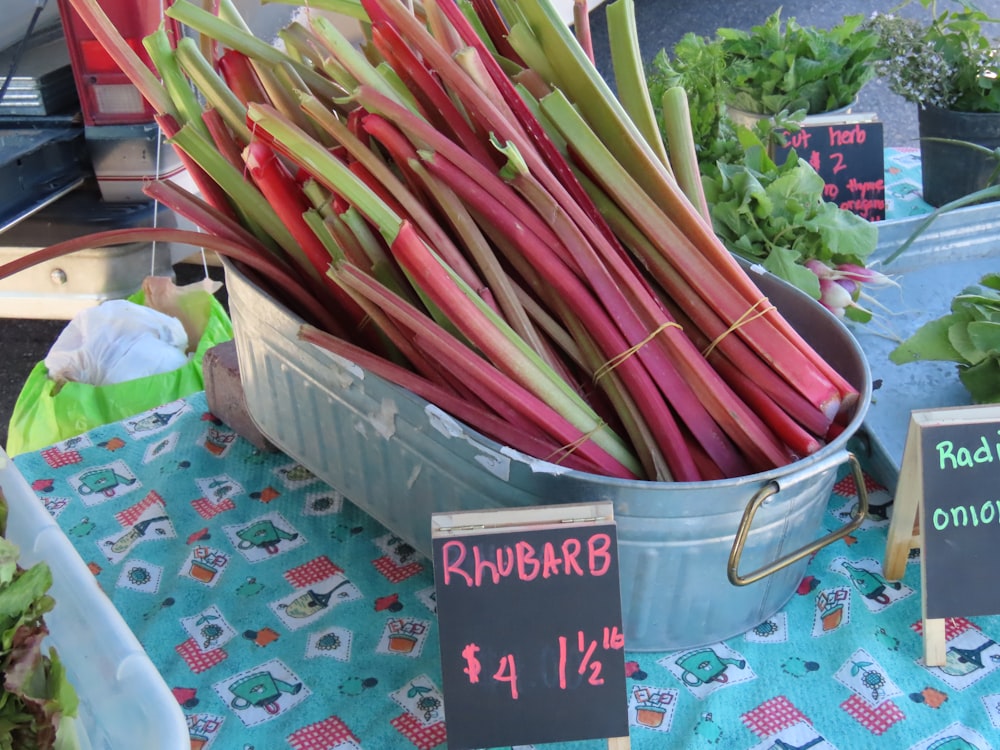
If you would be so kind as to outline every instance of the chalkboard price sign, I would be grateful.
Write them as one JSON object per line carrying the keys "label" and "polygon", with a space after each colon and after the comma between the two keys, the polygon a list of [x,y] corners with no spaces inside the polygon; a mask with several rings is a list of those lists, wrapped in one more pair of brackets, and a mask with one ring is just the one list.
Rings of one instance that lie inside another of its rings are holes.
{"label": "chalkboard price sign", "polygon": [[858,114],[834,118],[814,117],[797,132],[784,131],[787,146],[775,149],[774,160],[779,165],[784,163],[790,150],[794,149],[799,158],[806,160],[824,180],[824,199],[871,221],[885,220],[885,200],[883,126],[872,114]]}
{"label": "chalkboard price sign", "polygon": [[901,578],[910,548],[920,547],[924,626],[925,664],[936,665],[944,664],[944,620],[950,618],[1000,614],[1000,589],[995,578],[1000,552],[1000,404],[912,411],[889,532],[884,573],[888,579]]}
{"label": "chalkboard price sign", "polygon": [[[469,523],[465,513],[434,515],[433,552],[448,748],[454,750],[580,740],[628,737],[628,714],[616,531],[610,505],[554,506],[476,513],[490,523]],[[563,518],[578,519],[570,522],[543,523],[548,507]]]}

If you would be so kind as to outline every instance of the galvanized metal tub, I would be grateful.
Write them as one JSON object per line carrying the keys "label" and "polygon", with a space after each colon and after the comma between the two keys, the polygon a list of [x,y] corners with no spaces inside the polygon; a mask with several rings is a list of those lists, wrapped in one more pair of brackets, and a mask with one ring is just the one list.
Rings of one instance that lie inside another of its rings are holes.
{"label": "galvanized metal tub", "polygon": [[[846,430],[815,455],[780,469],[731,480],[690,483],[672,483],[618,480],[563,469],[496,444],[420,398],[347,361],[297,339],[300,320],[258,288],[230,262],[224,260],[232,321],[248,408],[261,431],[277,446],[429,557],[432,513],[558,503],[612,501],[617,522],[626,649],[638,651],[673,651],[719,641],[755,627],[781,609],[796,590],[818,535],[839,465],[850,459],[846,441],[861,425],[871,397],[871,379],[864,356],[845,327],[812,299],[772,276],[756,277],[763,291],[803,335],[862,393]],[[841,534],[861,524],[862,507]],[[777,570],[755,581],[756,573],[773,566]]]}

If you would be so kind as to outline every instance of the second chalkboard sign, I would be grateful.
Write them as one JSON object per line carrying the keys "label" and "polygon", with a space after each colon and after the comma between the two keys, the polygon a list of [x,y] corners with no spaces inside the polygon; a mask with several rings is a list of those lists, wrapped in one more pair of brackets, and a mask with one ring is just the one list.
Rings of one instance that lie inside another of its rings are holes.
{"label": "second chalkboard sign", "polygon": [[1000,482],[1000,404],[912,411],[893,509],[883,573],[890,579],[901,578],[911,549],[920,548],[925,664],[933,666],[942,665],[947,657],[944,648],[944,620],[951,618],[1000,614],[1000,587],[996,583],[996,563],[1000,546],[1000,499],[996,490]]}
{"label": "second chalkboard sign", "polygon": [[798,132],[785,131],[787,146],[775,149],[774,160],[778,165],[783,164],[791,150],[811,165],[824,180],[824,199],[871,221],[885,220],[884,144],[883,127],[874,114],[859,113],[839,116],[811,117]]}

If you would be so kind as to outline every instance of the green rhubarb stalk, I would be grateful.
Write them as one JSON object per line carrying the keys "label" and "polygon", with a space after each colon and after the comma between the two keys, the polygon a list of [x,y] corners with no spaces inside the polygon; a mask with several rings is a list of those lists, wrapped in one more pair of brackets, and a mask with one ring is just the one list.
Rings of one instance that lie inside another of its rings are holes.
{"label": "green rhubarb stalk", "polygon": [[333,196],[326,190],[314,179],[310,177],[305,180],[302,185],[303,193],[312,205],[321,215],[325,219],[333,214]]}
{"label": "green rhubarb stalk", "polygon": [[241,31],[250,34],[252,31],[233,0],[216,0],[215,7],[217,7],[219,18],[225,21]]}
{"label": "green rhubarb stalk", "polygon": [[312,125],[298,107],[296,98],[292,91],[282,83],[277,74],[278,70],[282,64],[269,62],[251,58],[250,63],[261,85],[266,93],[267,100],[274,108],[309,135],[309,137],[316,139],[317,134]]}
{"label": "green rhubarb stalk", "polygon": [[322,16],[317,16],[313,19],[312,24],[320,39],[338,63],[345,68],[355,81],[372,86],[384,95],[399,101],[409,107],[414,108],[412,96],[402,97],[397,89],[387,83],[383,76],[372,66],[361,52],[340,31],[330,20]]}
{"label": "green rhubarb stalk", "polygon": [[528,70],[535,71],[544,81],[549,82],[555,80],[556,75],[554,70],[551,66],[548,57],[527,25],[527,23],[512,23],[507,37],[511,44],[517,49],[519,54],[525,61]]}
{"label": "green rhubarb stalk", "polygon": [[176,0],[163,11],[169,17],[207,37],[215,40],[227,47],[238,51],[253,59],[273,64],[288,63],[293,65],[313,92],[325,100],[332,100],[343,95],[343,91],[332,81],[309,67],[300,65],[282,51],[258,38],[248,31],[201,8],[188,0]]}
{"label": "green rhubarb stalk", "polygon": [[662,98],[662,107],[664,124],[669,152],[669,161],[680,188],[694,207],[707,222],[711,223],[711,217],[704,191],[691,125],[689,105],[686,91],[681,85],[667,88]]}
{"label": "green rhubarb stalk", "polygon": [[[486,27],[487,22],[492,22],[496,20],[496,16],[495,12],[487,17],[481,17],[478,13],[471,0],[456,0],[468,22],[476,31],[479,37],[494,57],[500,58],[505,57],[499,51],[495,42]],[[513,63],[519,65],[519,61],[513,60],[509,61]],[[490,6],[495,9],[491,1]]]}
{"label": "green rhubarb stalk", "polygon": [[307,90],[305,83],[298,72],[292,65],[285,63],[273,67],[272,73],[275,85],[281,89],[281,97],[272,97],[272,105],[289,106],[288,116],[308,133],[328,147],[335,145],[326,133],[312,124],[301,112],[298,108],[298,99],[294,92]]}
{"label": "green rhubarb stalk", "polygon": [[612,62],[618,95],[624,109],[661,163],[669,167],[670,163],[662,139],[661,132],[657,124],[646,83],[646,77],[640,53],[635,20],[634,0],[615,0],[607,6],[606,12]]}
{"label": "green rhubarb stalk", "polygon": [[[358,0],[308,0],[307,7],[314,10],[325,11],[362,21],[368,21],[368,15]],[[261,4],[285,4],[297,6],[303,5],[303,0],[261,0]]]}
{"label": "green rhubarb stalk", "polygon": [[177,112],[172,100],[166,89],[133,49],[126,43],[121,33],[114,25],[100,6],[97,0],[70,0],[70,4],[87,26],[104,49],[136,87],[144,98],[158,114],[168,114],[176,118]]}
{"label": "green rhubarb stalk", "polygon": [[[563,90],[597,131],[602,139],[611,146],[616,157],[639,179],[645,180],[652,164],[659,165],[658,171],[663,174],[666,169],[603,78],[590,61],[550,0],[535,0],[529,3],[506,0],[502,8],[515,3],[526,20],[525,32],[534,32],[534,46],[547,52],[553,77],[545,79],[551,84]],[[628,39],[614,39],[611,48],[629,44]],[[523,54],[515,38],[510,41],[519,54]]]}
{"label": "green rhubarb stalk", "polygon": [[[323,221],[337,245],[340,252],[344,259],[356,266],[365,270],[370,273],[372,269],[372,264],[355,236],[336,212],[332,212],[328,215],[323,215]],[[336,260],[339,256],[332,256]]]}
{"label": "green rhubarb stalk", "polygon": [[253,103],[247,109],[248,118],[273,138],[273,143],[283,154],[305,169],[322,185],[331,191],[341,195],[364,215],[372,225],[378,229],[387,243],[391,243],[400,229],[401,219],[366,185],[351,172],[349,168],[326,149],[270,106]]}
{"label": "green rhubarb stalk", "polygon": [[[383,185],[401,204],[404,209],[447,262],[473,287],[482,290],[487,288],[459,249],[444,231],[423,202],[419,201],[378,157],[373,151],[364,144],[333,114],[327,111],[315,97],[304,96],[301,100],[302,109],[315,120],[317,124],[337,141]],[[404,111],[409,111],[400,103],[388,98]],[[386,241],[391,244],[393,237],[386,236]]]}
{"label": "green rhubarb stalk", "polygon": [[244,144],[250,142],[251,134],[245,123],[245,107],[228,86],[207,61],[193,39],[189,37],[184,37],[178,41],[176,55],[178,64],[213,108],[217,110],[238,139]]}
{"label": "green rhubarb stalk", "polygon": [[[350,207],[339,214],[339,218],[348,230],[360,249],[370,268],[371,275],[396,294],[410,302],[416,304],[414,291],[393,258],[386,250],[381,239],[356,209]],[[364,264],[358,267],[364,268]]]}
{"label": "green rhubarb stalk", "polygon": [[159,74],[168,93],[176,109],[178,119],[181,124],[191,124],[207,136],[208,132],[201,118],[202,107],[180,67],[173,47],[164,28],[160,27],[143,39],[143,44]]}
{"label": "green rhubarb stalk", "polygon": [[213,143],[188,126],[183,126],[169,141],[186,153],[219,184],[243,215],[243,219],[265,245],[273,242],[286,253],[300,262],[305,262],[304,255],[291,234],[256,187],[246,180],[242,172],[229,163],[219,152]]}
{"label": "green rhubarb stalk", "polygon": [[330,257],[332,263],[344,262],[348,260],[344,249],[319,211],[314,207],[303,212],[302,218],[322,245]]}

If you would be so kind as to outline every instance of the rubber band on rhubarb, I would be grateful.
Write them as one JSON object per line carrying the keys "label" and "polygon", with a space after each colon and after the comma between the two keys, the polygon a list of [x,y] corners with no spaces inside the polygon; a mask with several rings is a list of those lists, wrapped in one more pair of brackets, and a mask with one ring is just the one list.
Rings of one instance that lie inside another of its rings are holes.
{"label": "rubber band on rhubarb", "polygon": [[[743,325],[763,316],[776,308],[770,304],[768,298],[762,297],[753,303],[746,312],[741,315],[724,331],[717,336],[705,349],[702,353],[707,358],[714,350],[723,338],[737,330]],[[757,310],[756,308],[767,302],[767,306]]]}

